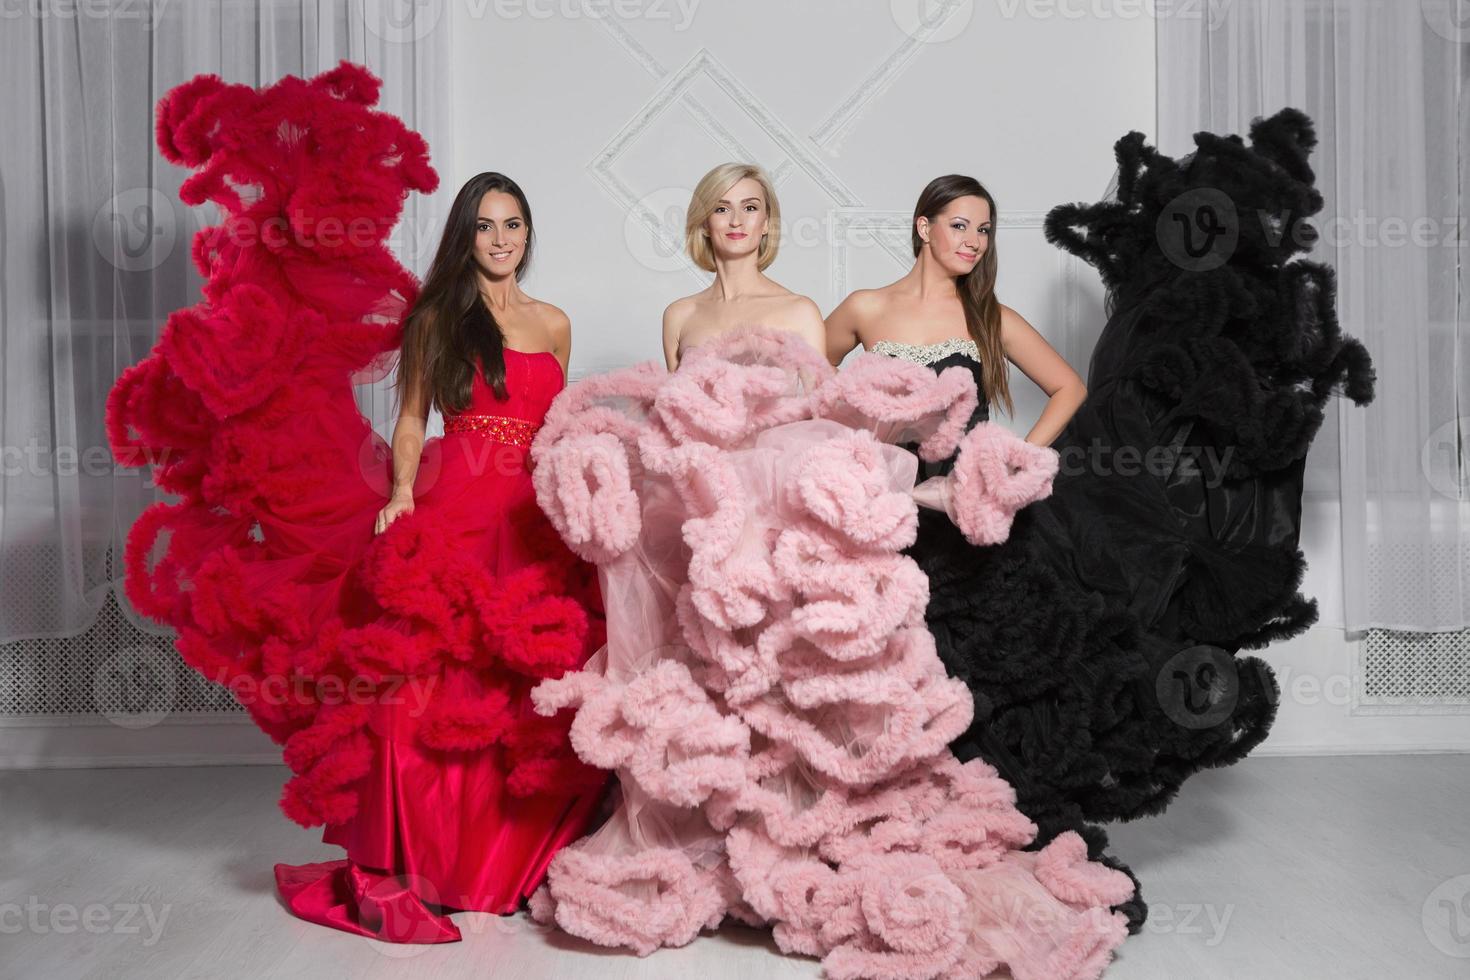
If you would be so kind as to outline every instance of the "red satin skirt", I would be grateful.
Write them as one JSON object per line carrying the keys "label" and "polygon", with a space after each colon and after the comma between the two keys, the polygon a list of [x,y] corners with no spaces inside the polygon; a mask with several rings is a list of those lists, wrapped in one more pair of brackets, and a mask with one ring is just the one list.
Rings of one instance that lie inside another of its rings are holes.
{"label": "red satin skirt", "polygon": [[[516,796],[507,791],[501,746],[461,753],[425,749],[412,737],[413,698],[409,694],[400,705],[380,706],[370,733],[375,752],[372,770],[359,787],[360,810],[349,822],[326,826],[322,841],[346,848],[347,859],[296,866],[276,864],[277,889],[292,913],[308,921],[389,942],[432,943],[459,941],[461,933],[445,913],[460,909],[510,915],[539,886],[556,851],[584,835],[602,796],[584,791]],[[462,671],[445,677],[452,684],[477,684],[474,674]]]}

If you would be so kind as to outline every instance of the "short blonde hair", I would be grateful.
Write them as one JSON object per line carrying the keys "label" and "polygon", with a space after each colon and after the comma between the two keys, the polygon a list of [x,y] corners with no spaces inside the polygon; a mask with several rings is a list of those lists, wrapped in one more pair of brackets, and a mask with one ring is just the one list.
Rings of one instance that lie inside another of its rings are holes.
{"label": "short blonde hair", "polygon": [[758,268],[763,271],[775,260],[779,242],[780,216],[779,204],[772,183],[763,170],[754,164],[732,163],[720,164],[708,172],[699,182],[693,192],[686,216],[686,250],[699,268],[712,272],[716,269],[713,250],[704,226],[718,204],[721,196],[742,179],[749,178],[755,180],[761,187],[767,207],[767,230],[758,247],[757,258]]}

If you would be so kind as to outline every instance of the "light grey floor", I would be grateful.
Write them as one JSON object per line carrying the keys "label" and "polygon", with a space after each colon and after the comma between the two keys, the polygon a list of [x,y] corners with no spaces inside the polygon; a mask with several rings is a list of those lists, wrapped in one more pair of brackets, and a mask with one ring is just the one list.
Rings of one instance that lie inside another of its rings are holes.
{"label": "light grey floor", "polygon": [[[272,862],[298,863],[341,855],[283,818],[274,806],[285,771],[274,767],[76,770],[0,773],[0,978],[198,977],[670,978],[817,977],[815,961],[781,956],[763,932],[732,927],[645,959],[602,950],[542,929],[521,916],[456,915],[466,941],[432,948],[382,945],[299,922],[283,910],[273,893]],[[1470,755],[1254,759],[1194,778],[1165,816],[1113,829],[1115,849],[1141,876],[1153,916],[1141,934],[1129,939],[1106,975],[1110,978],[1409,978],[1470,977]]]}

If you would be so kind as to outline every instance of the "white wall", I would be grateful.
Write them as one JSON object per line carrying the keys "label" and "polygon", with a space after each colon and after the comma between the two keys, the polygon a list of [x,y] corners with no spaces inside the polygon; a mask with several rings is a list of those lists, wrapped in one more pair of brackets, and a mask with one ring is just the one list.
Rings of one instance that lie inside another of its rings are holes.
{"label": "white wall", "polygon": [[[501,170],[521,183],[532,203],[540,250],[526,288],[567,310],[573,322],[573,377],[660,356],[659,317],[669,301],[703,287],[709,279],[659,242],[642,219],[654,215],[671,243],[681,243],[683,212],[694,184],[712,165],[732,159],[752,160],[777,176],[785,237],[771,276],[830,310],[853,288],[887,283],[908,269],[907,222],[920,189],[933,177],[954,171],[976,176],[995,194],[1001,216],[1001,295],[1045,333],[1059,329],[1067,310],[1062,278],[1069,263],[1041,237],[1039,218],[1056,203],[1100,198],[1113,172],[1112,143],[1133,128],[1154,135],[1154,25],[1146,18],[1028,17],[1025,5],[957,2],[931,32],[904,29],[905,12],[943,5],[915,0],[789,2],[708,0],[633,0],[612,6],[626,16],[549,16],[554,11],[580,11],[589,0],[466,0],[453,6],[455,76],[453,165],[441,171],[455,187],[480,170]],[[1086,276],[1077,311],[1101,309],[1094,277]],[[887,249],[863,229],[875,226],[893,236]]]}
{"label": "white wall", "polygon": [[[968,172],[989,186],[1000,208],[1001,294],[1082,370],[1102,321],[1100,288],[1092,271],[1044,242],[1038,226],[1044,211],[1061,202],[1099,199],[1113,173],[1112,142],[1133,128],[1155,137],[1154,25],[1147,17],[1126,15],[1066,16],[1066,10],[1101,7],[1006,0],[982,4],[950,0],[951,15],[930,33],[903,28],[922,0],[779,2],[764,0],[609,0],[610,17],[583,16],[584,0],[451,0],[439,13],[452,33],[452,160],[435,159],[449,193],[481,169],[503,170],[522,184],[531,200],[540,241],[528,290],[568,310],[574,326],[573,378],[659,356],[659,317],[666,303],[707,281],[656,239],[643,214],[677,243],[691,186],[710,166],[731,159],[751,159],[777,174],[787,237],[771,275],[830,310],[849,289],[892,281],[908,267],[907,222],[917,193],[932,176]],[[1301,539],[1311,565],[1304,591],[1320,598],[1323,625],[1266,652],[1285,688],[1279,719],[1261,754],[1470,749],[1470,716],[1355,716],[1346,696],[1357,648],[1340,630],[1341,584],[1335,508],[1309,500]],[[199,723],[133,731],[106,724],[0,727],[0,766],[279,761],[279,752],[252,725]],[[1017,375],[1017,427],[1033,421],[1044,399]]]}

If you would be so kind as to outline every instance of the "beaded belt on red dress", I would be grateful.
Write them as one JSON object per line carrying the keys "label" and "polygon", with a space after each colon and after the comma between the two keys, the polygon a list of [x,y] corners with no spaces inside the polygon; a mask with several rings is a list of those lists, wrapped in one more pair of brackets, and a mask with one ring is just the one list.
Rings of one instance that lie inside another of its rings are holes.
{"label": "beaded belt on red dress", "polygon": [[483,414],[461,413],[445,417],[444,430],[446,434],[469,432],[478,432],[495,441],[516,446],[529,447],[538,428],[537,424],[525,419]]}

